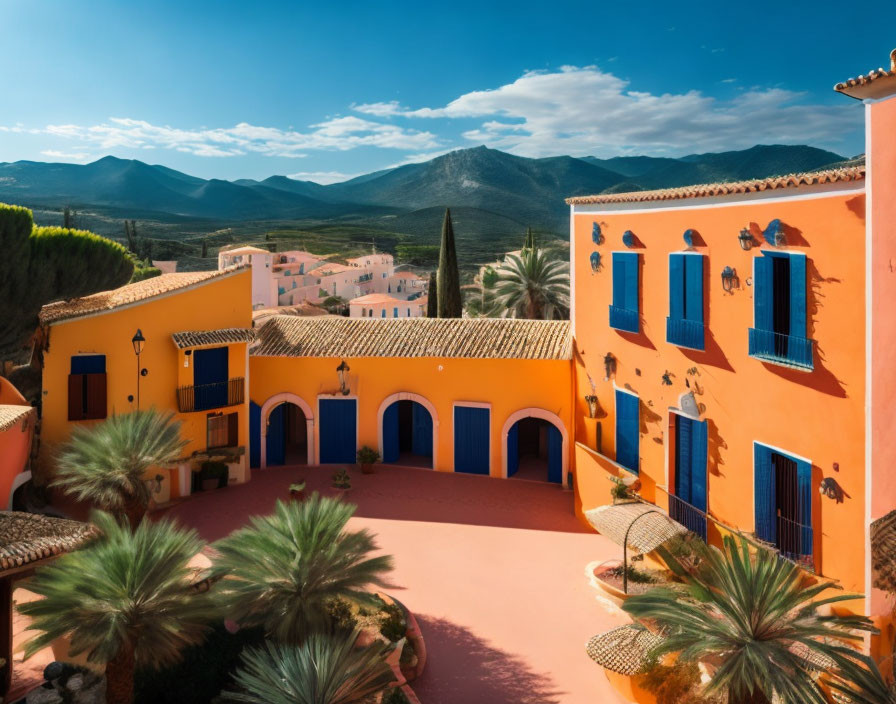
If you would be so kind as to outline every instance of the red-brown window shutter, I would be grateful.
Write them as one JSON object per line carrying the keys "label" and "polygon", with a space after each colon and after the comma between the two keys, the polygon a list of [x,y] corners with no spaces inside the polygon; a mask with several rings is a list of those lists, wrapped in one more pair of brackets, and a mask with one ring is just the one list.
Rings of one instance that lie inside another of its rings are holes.
{"label": "red-brown window shutter", "polygon": [[107,379],[106,374],[87,374],[87,401],[86,418],[95,419],[104,419],[107,415]]}
{"label": "red-brown window shutter", "polygon": [[238,413],[232,413],[228,415],[228,446],[233,447],[238,446],[238,431],[239,427],[238,420]]}
{"label": "red-brown window shutter", "polygon": [[80,374],[70,374],[68,378],[68,420],[82,420],[84,417],[83,398],[83,384],[84,375]]}

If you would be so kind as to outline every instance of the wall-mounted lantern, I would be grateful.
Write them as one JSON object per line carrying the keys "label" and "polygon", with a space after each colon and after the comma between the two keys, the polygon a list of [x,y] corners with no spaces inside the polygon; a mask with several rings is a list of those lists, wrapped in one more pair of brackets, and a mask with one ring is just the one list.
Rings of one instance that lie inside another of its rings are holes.
{"label": "wall-mounted lantern", "polygon": [[738,278],[736,272],[736,270],[729,266],[726,266],[721,273],[723,288],[726,292],[731,292],[733,289],[738,287]]}
{"label": "wall-mounted lantern", "polygon": [[626,230],[623,234],[622,239],[624,245],[628,248],[634,247],[635,242],[635,237],[634,233],[630,230]]}
{"label": "wall-mounted lantern", "polygon": [[596,418],[597,411],[598,407],[598,397],[593,394],[589,394],[584,397],[588,407],[589,414],[589,418]]}
{"label": "wall-mounted lantern", "polygon": [[592,271],[596,272],[600,269],[601,261],[601,256],[599,252],[592,252],[590,256],[590,262]]}
{"label": "wall-mounted lantern", "polygon": [[616,359],[613,354],[608,352],[604,357],[605,375],[605,381],[609,380],[610,376],[615,373],[616,369]]}
{"label": "wall-mounted lantern", "polygon": [[693,229],[687,229],[683,234],[683,239],[687,247],[694,247],[694,237],[696,233]]}
{"label": "wall-mounted lantern", "polygon": [[350,391],[348,385],[348,373],[350,368],[343,358],[340,364],[336,369],[340,386],[340,392],[344,395],[348,395]]}
{"label": "wall-mounted lantern", "polygon": [[142,333],[141,329],[138,329],[132,339],[132,343],[137,362],[137,390],[136,399],[137,411],[140,407],[140,377],[146,375],[147,370],[141,368],[140,357],[146,341]]}
{"label": "wall-mounted lantern", "polygon": [[592,231],[592,239],[594,244],[599,245],[603,243],[603,239],[602,230],[598,222],[593,222]]}
{"label": "wall-mounted lantern", "polygon": [[741,248],[745,251],[749,251],[753,246],[755,242],[754,238],[751,232],[747,228],[743,228],[740,232],[738,236],[739,243]]}

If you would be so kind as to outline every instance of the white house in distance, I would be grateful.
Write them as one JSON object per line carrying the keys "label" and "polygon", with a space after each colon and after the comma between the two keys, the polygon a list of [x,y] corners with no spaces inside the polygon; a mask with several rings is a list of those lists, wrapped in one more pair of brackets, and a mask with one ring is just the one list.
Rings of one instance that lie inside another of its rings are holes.
{"label": "white house in distance", "polygon": [[399,299],[388,294],[378,293],[372,293],[351,300],[349,306],[351,318],[407,318],[424,317],[428,299],[425,295],[411,300]]}
{"label": "white house in distance", "polygon": [[[273,253],[254,246],[242,246],[219,251],[218,258],[218,269],[237,264],[250,264],[252,271],[252,309],[299,305],[304,302],[319,303],[331,296],[337,296],[348,301],[370,294],[386,294],[399,302],[418,299],[425,295],[427,281],[408,271],[396,273],[393,255],[385,253],[376,253],[348,259],[346,265],[328,261],[324,258],[299,250]],[[411,314],[398,317],[416,317],[417,306],[410,306]]]}

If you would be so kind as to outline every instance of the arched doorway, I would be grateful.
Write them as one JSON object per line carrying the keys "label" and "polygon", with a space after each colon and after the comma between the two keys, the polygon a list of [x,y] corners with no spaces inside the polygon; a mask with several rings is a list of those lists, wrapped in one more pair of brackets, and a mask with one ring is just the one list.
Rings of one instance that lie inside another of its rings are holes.
{"label": "arched doorway", "polygon": [[510,416],[505,424],[502,435],[504,439],[504,477],[526,479],[561,484],[565,484],[568,467],[568,435],[562,422],[557,415],[541,409],[532,408],[519,411]]}
{"label": "arched doorway", "polygon": [[266,400],[258,413],[258,431],[254,430],[250,421],[250,433],[258,442],[260,467],[300,464],[316,464],[316,455],[314,441],[314,415],[309,405],[299,396],[289,393],[280,393]]}
{"label": "arched doorway", "polygon": [[302,409],[294,403],[288,402],[283,402],[272,409],[268,417],[266,444],[266,454],[267,466],[296,465],[303,465],[308,464],[307,420]]}
{"label": "arched doorway", "polygon": [[384,401],[380,408],[380,452],[383,463],[434,469],[437,444],[437,422],[434,408],[428,400],[416,394],[403,393],[392,395]]}

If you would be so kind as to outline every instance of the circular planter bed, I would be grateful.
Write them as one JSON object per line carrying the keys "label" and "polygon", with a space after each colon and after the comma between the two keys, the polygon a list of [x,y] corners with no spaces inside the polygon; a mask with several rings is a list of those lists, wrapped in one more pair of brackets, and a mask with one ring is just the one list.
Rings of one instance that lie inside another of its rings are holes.
{"label": "circular planter bed", "polygon": [[669,581],[667,574],[663,571],[640,567],[628,566],[628,592],[623,591],[624,582],[622,562],[614,560],[598,564],[593,570],[592,575],[597,586],[611,596],[618,599],[625,600],[631,596],[644,593],[657,586],[664,584]]}

